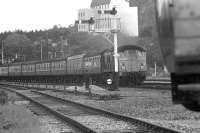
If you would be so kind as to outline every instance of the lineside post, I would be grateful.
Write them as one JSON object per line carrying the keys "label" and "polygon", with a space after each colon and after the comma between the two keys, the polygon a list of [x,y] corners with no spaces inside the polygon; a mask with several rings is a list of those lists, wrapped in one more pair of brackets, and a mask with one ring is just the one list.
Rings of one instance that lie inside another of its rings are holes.
{"label": "lineside post", "polygon": [[1,57],[2,61],[2,64],[4,64],[4,40],[2,40],[2,43],[1,50],[2,48],[1,53],[2,59]]}
{"label": "lineside post", "polygon": [[117,35],[119,31],[118,25],[117,21],[118,23],[118,20],[116,16],[114,14],[114,20],[113,29],[110,31],[113,33],[114,37],[114,54],[113,52],[114,56],[113,54],[114,58],[114,70],[113,77],[112,90],[119,90],[119,82],[118,84],[119,80],[119,72],[118,68],[119,70],[118,57],[119,57],[118,50],[118,39]]}

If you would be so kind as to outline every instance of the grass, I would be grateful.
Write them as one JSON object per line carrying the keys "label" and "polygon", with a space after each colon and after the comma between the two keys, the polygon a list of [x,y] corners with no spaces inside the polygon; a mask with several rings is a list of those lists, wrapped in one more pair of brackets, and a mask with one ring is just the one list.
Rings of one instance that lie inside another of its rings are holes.
{"label": "grass", "polygon": [[3,105],[5,106],[0,106],[0,133],[41,133],[40,128],[40,124],[36,116],[32,116],[34,115],[28,110],[24,107],[23,106],[11,105]]}
{"label": "grass", "polygon": [[[21,106],[12,104],[7,104],[3,105],[0,105],[0,133],[41,133],[40,124],[36,116],[34,116],[32,112],[24,107],[25,106]],[[8,96],[9,103],[11,103],[13,102],[15,98],[17,98],[16,94],[7,92]]]}

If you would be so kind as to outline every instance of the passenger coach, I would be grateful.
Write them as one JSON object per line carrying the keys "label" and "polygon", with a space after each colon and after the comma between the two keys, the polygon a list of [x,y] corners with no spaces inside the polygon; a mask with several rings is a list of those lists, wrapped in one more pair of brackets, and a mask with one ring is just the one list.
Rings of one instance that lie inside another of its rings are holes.
{"label": "passenger coach", "polygon": [[[108,79],[113,80],[114,78],[114,64],[113,49],[107,49],[102,52],[90,54],[90,53],[86,54],[82,54],[70,56],[66,58],[53,60],[36,61],[28,62],[17,63],[6,65],[0,67],[0,74],[1,78],[6,78],[11,81],[31,82],[58,83],[76,83],[83,84],[86,80],[90,80],[91,83],[105,85]],[[125,45],[127,46],[122,46],[118,48],[119,56],[119,70],[120,84],[128,85],[135,84],[139,84],[145,80],[145,75],[147,67],[146,66],[146,52],[142,47],[130,45]]]}

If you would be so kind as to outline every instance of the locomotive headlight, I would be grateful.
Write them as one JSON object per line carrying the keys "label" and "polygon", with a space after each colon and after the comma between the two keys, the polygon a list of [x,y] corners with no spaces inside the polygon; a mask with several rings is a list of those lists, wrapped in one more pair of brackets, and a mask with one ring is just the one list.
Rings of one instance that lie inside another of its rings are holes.
{"label": "locomotive headlight", "polygon": [[112,84],[112,79],[107,79],[107,84],[110,85]]}

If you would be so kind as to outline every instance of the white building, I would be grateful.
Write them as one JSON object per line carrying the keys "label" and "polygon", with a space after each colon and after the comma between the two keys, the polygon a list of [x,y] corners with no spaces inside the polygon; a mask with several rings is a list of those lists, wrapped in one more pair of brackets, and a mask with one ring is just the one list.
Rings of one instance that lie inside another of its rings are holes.
{"label": "white building", "polygon": [[[109,13],[109,9],[110,10],[117,5],[117,0],[92,0],[91,4],[91,8],[89,9],[82,9],[78,11],[78,21],[79,19],[78,30],[80,32],[85,32],[93,30],[93,31],[98,32],[111,32],[109,31],[115,27],[113,27],[115,19],[114,16]],[[94,27],[93,27],[85,20],[89,20],[92,16],[93,17],[95,21]],[[118,21],[118,28],[120,28],[119,18]]]}
{"label": "white building", "polygon": [[78,20],[79,22],[78,27],[78,31],[81,32],[88,32],[90,30],[90,26],[88,22],[88,21],[91,17],[95,17],[97,14],[96,10],[92,9],[81,9],[79,10],[78,11]]}

